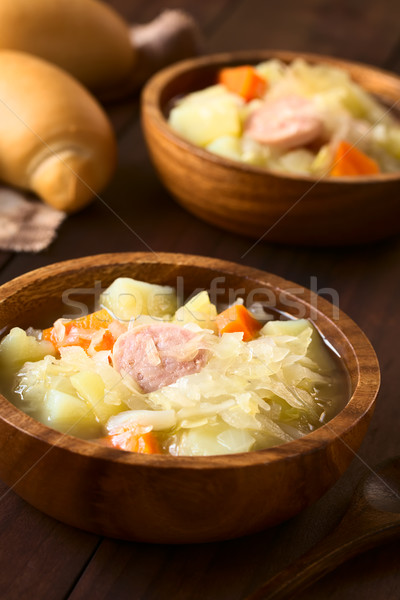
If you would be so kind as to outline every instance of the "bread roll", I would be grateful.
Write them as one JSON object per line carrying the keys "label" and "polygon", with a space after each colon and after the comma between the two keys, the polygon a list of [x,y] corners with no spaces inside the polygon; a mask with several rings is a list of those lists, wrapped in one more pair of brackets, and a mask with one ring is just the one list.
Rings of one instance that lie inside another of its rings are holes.
{"label": "bread roll", "polygon": [[36,192],[46,203],[69,213],[83,207],[108,183],[114,169],[116,158],[116,142],[110,122],[97,101],[72,77],[57,67],[30,55],[9,51],[0,51],[0,179],[9,184]]}
{"label": "bread roll", "polygon": [[130,28],[112,8],[97,0],[0,0],[0,49],[7,49],[30,53],[53,63],[66,70],[95,93],[101,95],[109,90],[124,86],[132,71],[135,59],[135,51],[130,39]]}

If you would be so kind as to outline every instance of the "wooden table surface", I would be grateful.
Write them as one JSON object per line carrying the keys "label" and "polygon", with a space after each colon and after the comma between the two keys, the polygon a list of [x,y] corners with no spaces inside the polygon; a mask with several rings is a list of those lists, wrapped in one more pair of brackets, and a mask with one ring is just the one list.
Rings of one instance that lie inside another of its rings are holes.
{"label": "wooden table surface", "polygon": [[[239,600],[325,535],[337,522],[343,512],[356,482],[369,466],[400,452],[399,340],[400,336],[400,239],[393,239],[369,246],[337,249],[306,249],[258,243],[249,253],[251,241],[202,223],[175,204],[158,181],[147,154],[139,122],[138,98],[109,108],[119,139],[120,161],[114,180],[103,195],[105,205],[98,201],[64,223],[54,244],[42,254],[0,254],[0,283],[33,269],[60,260],[102,252],[146,250],[183,252],[223,258],[264,269],[308,287],[313,276],[319,289],[331,287],[339,293],[340,305],[366,332],[376,349],[382,369],[383,381],[374,418],[359,454],[341,480],[319,502],[291,521],[251,537],[222,543],[188,546],[163,546],[118,542],[75,530],[45,516],[0,485],[0,598],[62,599]],[[204,34],[204,52],[265,48],[320,52],[369,63],[397,72],[400,68],[399,0],[282,0],[275,2],[251,0],[112,0],[112,4],[131,21],[144,22],[156,16],[164,7],[186,9],[196,18]],[[393,543],[359,556],[299,595],[298,600],[400,599],[400,544]]]}

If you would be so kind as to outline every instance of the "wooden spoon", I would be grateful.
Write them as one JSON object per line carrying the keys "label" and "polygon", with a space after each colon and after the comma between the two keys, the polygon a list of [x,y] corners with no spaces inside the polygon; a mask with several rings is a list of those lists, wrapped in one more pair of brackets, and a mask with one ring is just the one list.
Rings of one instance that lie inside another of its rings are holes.
{"label": "wooden spoon", "polygon": [[347,511],[339,524],[332,532],[309,551],[269,580],[246,599],[249,600],[281,600],[301,591],[347,560],[381,543],[400,535],[400,457],[395,457],[383,463],[361,480],[356,489]]}

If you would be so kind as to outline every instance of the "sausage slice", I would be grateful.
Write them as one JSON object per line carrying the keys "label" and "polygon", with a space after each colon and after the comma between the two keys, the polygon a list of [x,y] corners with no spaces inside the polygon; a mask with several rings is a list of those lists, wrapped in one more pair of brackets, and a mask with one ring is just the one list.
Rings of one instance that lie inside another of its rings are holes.
{"label": "sausage slice", "polygon": [[259,108],[250,114],[245,124],[245,133],[260,143],[270,145],[285,150],[308,144],[322,134],[323,124],[311,101],[299,96],[293,95],[268,101]]}
{"label": "sausage slice", "polygon": [[207,361],[208,352],[198,346],[199,335],[179,325],[168,323],[139,326],[121,335],[117,340],[113,349],[113,364],[117,371],[127,373],[135,379],[143,391],[147,393],[173,383],[181,377],[200,371]]}

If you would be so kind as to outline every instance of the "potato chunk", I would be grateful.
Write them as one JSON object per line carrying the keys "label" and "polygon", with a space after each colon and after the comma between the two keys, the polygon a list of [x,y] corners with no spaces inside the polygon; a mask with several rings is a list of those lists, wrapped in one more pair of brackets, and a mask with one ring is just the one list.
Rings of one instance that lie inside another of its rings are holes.
{"label": "potato chunk", "polygon": [[192,298],[183,306],[178,309],[174,317],[174,321],[182,325],[189,323],[195,323],[205,329],[209,329],[215,332],[217,331],[215,321],[217,314],[217,310],[215,305],[211,303],[208,292],[206,291],[202,291]]}
{"label": "potato chunk", "polygon": [[91,371],[83,371],[72,376],[70,380],[77,393],[91,408],[100,423],[104,426],[110,417],[117,414],[126,407],[120,404],[118,405],[107,403],[107,394],[105,394],[105,388],[104,383],[100,375]]}
{"label": "potato chunk", "polygon": [[205,146],[221,136],[240,136],[241,130],[240,108],[243,103],[239,98],[225,90],[223,86],[214,86],[203,91],[196,92],[185,97],[183,101],[170,111],[169,122],[172,128],[186,139],[197,145]]}
{"label": "potato chunk", "polygon": [[45,411],[47,414],[47,421],[43,420],[48,425],[61,432],[84,438],[92,438],[99,437],[102,433],[102,428],[98,421],[91,407],[84,401],[72,395],[56,390],[51,390],[46,394],[45,407]]}
{"label": "potato chunk", "polygon": [[36,337],[28,335],[23,329],[15,326],[9,333],[0,343],[0,365],[5,369],[18,370],[26,361],[37,361],[42,359],[47,355],[55,355],[55,348],[50,342],[38,340]]}
{"label": "potato chunk", "polygon": [[162,318],[175,313],[177,305],[176,293],[173,287],[146,283],[129,278],[117,278],[101,296],[100,301],[102,306],[111,311],[115,318],[124,321],[129,321],[141,315],[149,315],[156,318]]}

